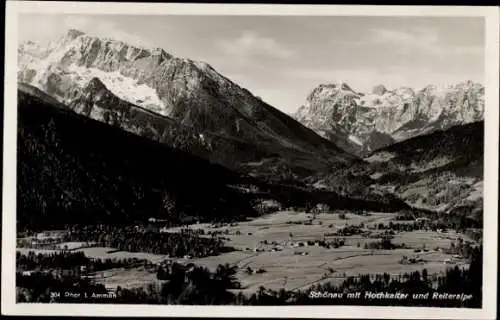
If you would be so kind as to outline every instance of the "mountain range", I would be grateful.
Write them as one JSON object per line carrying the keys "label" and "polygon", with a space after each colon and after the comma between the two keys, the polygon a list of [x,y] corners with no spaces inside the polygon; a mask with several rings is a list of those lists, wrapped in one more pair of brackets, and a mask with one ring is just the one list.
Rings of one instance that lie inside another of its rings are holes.
{"label": "mountain range", "polygon": [[270,201],[286,208],[292,207],[302,211],[320,203],[326,204],[334,209],[393,211],[409,208],[404,202],[394,197],[387,196],[354,200],[329,190],[319,191],[300,183],[270,183],[229,169],[189,153],[103,123],[80,114],[56,101],[44,92],[26,84],[18,86],[17,191],[18,228],[34,230],[59,228],[76,224],[123,224],[140,223],[151,217],[166,219],[173,225],[180,224],[193,219],[200,221],[231,221],[255,216],[262,212],[263,206]]}
{"label": "mountain range", "polygon": [[[228,195],[227,185],[253,183],[267,197],[294,206],[307,207],[315,203],[326,203],[335,208],[368,208],[386,210],[408,206],[439,212],[464,212],[478,216],[482,208],[482,177],[484,98],[484,86],[468,81],[447,87],[429,86],[419,90],[403,87],[391,91],[379,84],[368,94],[357,92],[344,82],[320,85],[311,92],[303,106],[292,116],[286,115],[222,75],[206,63],[175,57],[160,48],[140,48],[117,40],[92,36],[72,28],[66,35],[44,46],[28,41],[18,46],[18,74],[20,109],[24,118],[24,129],[20,129],[20,141],[36,140],[42,151],[35,152],[26,145],[24,151],[26,162],[34,161],[36,165],[25,167],[21,173],[27,179],[43,179],[29,168],[36,167],[44,172],[57,169],[33,159],[42,156],[56,157],[62,164],[65,152],[78,168],[72,181],[78,184],[87,182],[83,168],[88,168],[97,175],[105,171],[90,159],[79,161],[84,155],[67,146],[57,151],[52,150],[49,130],[43,126],[43,120],[75,124],[55,129],[67,145],[84,144],[87,152],[109,163],[108,170],[117,164],[117,175],[109,178],[117,185],[121,178],[169,194],[174,192],[149,171],[143,174],[154,182],[137,181],[125,172],[131,168],[141,173],[145,165],[167,177],[172,173],[188,176],[191,166],[200,166],[192,173],[204,177],[203,170],[217,173],[198,180],[193,177],[192,182],[204,190],[217,175],[231,178],[217,187],[213,196],[225,203]],[[116,151],[126,159],[118,159],[104,150],[113,144],[111,138],[103,138],[109,134],[125,148]],[[134,154],[147,140],[155,145],[145,154]],[[182,166],[174,160],[176,151],[180,153],[191,165]],[[89,145],[98,140],[100,135],[106,142],[105,147],[96,149]],[[34,195],[26,212],[38,206],[39,195]],[[50,176],[49,182],[58,186],[61,176]],[[141,208],[139,198],[127,208]],[[189,193],[187,188],[176,196],[185,197]],[[55,200],[54,210],[62,210],[59,202]],[[36,112],[47,112],[34,121]],[[121,137],[120,131],[126,131],[128,135]],[[82,132],[71,133],[70,127]],[[77,210],[86,210],[86,204]]]}
{"label": "mountain range", "polygon": [[362,156],[381,148],[410,138],[459,125],[471,123],[483,120],[484,116],[484,86],[467,80],[456,85],[442,86],[429,85],[419,91],[405,86],[389,91],[384,85],[376,85],[370,93],[357,92],[344,82],[321,84],[312,91],[307,98],[305,103],[293,116],[299,121],[319,134],[337,144],[345,150]]}
{"label": "mountain range", "polygon": [[77,30],[70,30],[66,35],[44,47],[31,42],[20,45],[18,52],[19,64],[18,81],[35,86],[79,113],[137,134],[184,149],[232,168],[251,170],[256,162],[265,161],[272,172],[278,167],[293,167],[293,172],[311,172],[328,167],[331,162],[349,163],[354,157],[287,115],[272,107],[217,72],[208,64],[187,59],[174,57],[160,48],[148,49],[135,47],[121,41],[87,35]]}

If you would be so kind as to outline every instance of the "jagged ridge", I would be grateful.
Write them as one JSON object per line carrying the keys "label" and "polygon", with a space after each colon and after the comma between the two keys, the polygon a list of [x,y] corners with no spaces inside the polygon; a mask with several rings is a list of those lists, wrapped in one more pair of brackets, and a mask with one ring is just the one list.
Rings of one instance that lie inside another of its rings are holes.
{"label": "jagged ridge", "polygon": [[[21,46],[19,52],[20,59],[18,80],[35,86],[87,116],[107,122],[103,114],[117,114],[116,110],[127,104],[136,106],[167,118],[182,126],[196,129],[198,137],[200,133],[207,137],[217,137],[217,141],[237,139],[256,154],[252,159],[247,152],[230,147],[236,162],[260,161],[265,158],[278,158],[289,164],[293,164],[295,158],[309,158],[305,162],[310,170],[328,166],[328,162],[335,161],[347,162],[354,158],[332,143],[318,136],[312,131],[291,118],[265,103],[217,72],[209,64],[174,57],[159,48],[154,49],[138,48],[117,40],[92,37],[76,30],[70,30],[66,36],[52,43],[45,49],[29,50]],[[91,87],[97,78],[108,93]],[[114,117],[114,124],[127,117]],[[139,129],[133,127],[132,132],[139,133]],[[96,110],[109,108],[108,112]],[[120,124],[125,130],[128,125]],[[212,144],[216,141],[207,141]]]}
{"label": "jagged ridge", "polygon": [[345,149],[362,155],[400,141],[441,129],[445,129],[457,125],[470,123],[483,120],[484,114],[484,86],[468,81],[452,86],[441,87],[430,85],[418,91],[407,87],[402,87],[389,91],[382,85],[375,86],[370,94],[366,94],[355,91],[345,84],[324,84],[315,88],[307,98],[305,103],[293,116],[302,123]]}

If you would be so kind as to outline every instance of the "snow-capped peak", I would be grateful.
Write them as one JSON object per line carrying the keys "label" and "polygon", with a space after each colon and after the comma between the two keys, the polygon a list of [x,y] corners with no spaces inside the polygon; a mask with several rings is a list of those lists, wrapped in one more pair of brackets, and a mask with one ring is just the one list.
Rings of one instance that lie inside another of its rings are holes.
{"label": "snow-capped peak", "polygon": [[402,86],[393,90],[388,90],[384,85],[378,85],[373,88],[371,93],[359,93],[343,82],[338,82],[322,84],[313,89],[307,98],[305,104],[298,109],[294,116],[305,125],[314,130],[322,136],[334,136],[336,132],[346,132],[345,141],[356,145],[362,144],[365,149],[377,149],[380,141],[387,143],[391,138],[398,141],[429,132],[435,129],[443,129],[453,125],[469,123],[482,120],[484,113],[484,87],[469,80],[455,85],[432,84],[418,90]]}
{"label": "snow-capped peak", "polygon": [[[29,83],[45,91],[50,91],[50,87],[55,85],[54,81],[58,80],[57,86],[84,88],[93,77],[97,78],[102,81],[111,92],[121,99],[163,115],[168,115],[168,109],[163,101],[159,97],[156,90],[144,83],[139,83],[139,75],[142,71],[132,72],[138,69],[132,63],[145,58],[158,56],[155,61],[159,64],[163,60],[172,57],[163,50],[159,48],[149,51],[129,45],[123,42],[107,38],[102,39],[88,35],[80,30],[71,29],[63,37],[50,43],[47,48],[43,48],[31,41],[19,46],[19,81]],[[66,102],[70,98],[61,96],[65,92],[61,92],[56,95]]]}

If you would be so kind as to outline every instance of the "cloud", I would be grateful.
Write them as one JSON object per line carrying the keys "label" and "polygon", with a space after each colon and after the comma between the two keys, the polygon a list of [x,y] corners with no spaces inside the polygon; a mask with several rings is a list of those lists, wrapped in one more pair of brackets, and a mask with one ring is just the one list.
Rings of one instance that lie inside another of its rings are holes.
{"label": "cloud", "polygon": [[[366,68],[338,69],[334,68],[308,69],[296,68],[289,71],[287,76],[308,81],[314,86],[324,83],[345,82],[351,86],[353,90],[363,91],[370,91],[373,86],[380,83],[385,79],[394,78],[394,74],[387,69],[382,73],[374,68]],[[399,81],[402,79],[398,79],[394,81]]]}
{"label": "cloud", "polygon": [[145,38],[134,33],[125,31],[121,28],[113,23],[106,21],[91,21],[87,20],[85,25],[82,20],[81,22],[76,21],[76,25],[81,24],[81,26],[79,29],[91,35],[119,40],[135,46],[142,47],[146,47],[151,48],[156,46]]}
{"label": "cloud", "polygon": [[331,83],[341,81],[346,82],[353,90],[363,92],[370,92],[375,85],[381,84],[385,85],[388,89],[395,89],[399,87],[406,86],[416,89],[422,88],[430,84],[443,85],[456,84],[463,81],[468,80],[479,82],[484,82],[483,77],[481,73],[471,73],[465,76],[463,73],[441,72],[428,68],[424,68],[414,69],[410,66],[406,67],[384,67],[384,69],[380,69],[368,67],[364,68],[340,69],[303,69],[297,68],[288,71],[287,76],[310,82],[311,88],[322,83]]}
{"label": "cloud", "polygon": [[268,57],[282,59],[290,59],[295,57],[295,53],[281,44],[274,38],[262,36],[253,31],[242,31],[239,37],[231,39],[222,39],[217,41],[216,43],[219,49],[225,53],[244,61],[248,61],[255,57]]}
{"label": "cloud", "polygon": [[150,42],[145,38],[124,30],[119,26],[109,21],[104,20],[105,17],[92,17],[81,15],[31,15],[23,17],[19,23],[20,41],[30,40],[44,43],[57,38],[65,34],[71,28],[82,31],[92,36],[105,37],[123,41],[135,46],[146,47],[154,47],[154,44]]}
{"label": "cloud", "polygon": [[480,55],[484,53],[484,48],[480,46],[468,46],[462,45],[444,44],[439,37],[437,32],[433,28],[420,27],[416,27],[411,30],[401,30],[377,28],[370,29],[367,42],[362,43],[372,43],[392,46],[401,53],[405,54],[409,54],[415,51],[426,54],[443,58],[460,55]]}

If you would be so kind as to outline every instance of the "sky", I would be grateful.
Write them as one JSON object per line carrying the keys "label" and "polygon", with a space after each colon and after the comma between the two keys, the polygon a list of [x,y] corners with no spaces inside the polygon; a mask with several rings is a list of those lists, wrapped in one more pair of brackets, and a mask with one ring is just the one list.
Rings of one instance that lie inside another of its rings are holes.
{"label": "sky", "polygon": [[467,80],[484,82],[484,53],[485,39],[483,18],[467,17],[396,17],[342,16],[187,16],[71,15],[24,14],[19,17],[19,41],[47,42],[66,34],[69,28],[74,28],[92,35],[115,38],[138,46],[149,47],[159,47],[176,56],[207,62],[216,70],[277,108],[287,113],[293,113],[304,103],[308,94],[319,84],[344,81],[357,91],[370,92],[375,85],[384,84],[389,90],[402,86],[408,86],[418,89],[430,84],[454,84]]}

